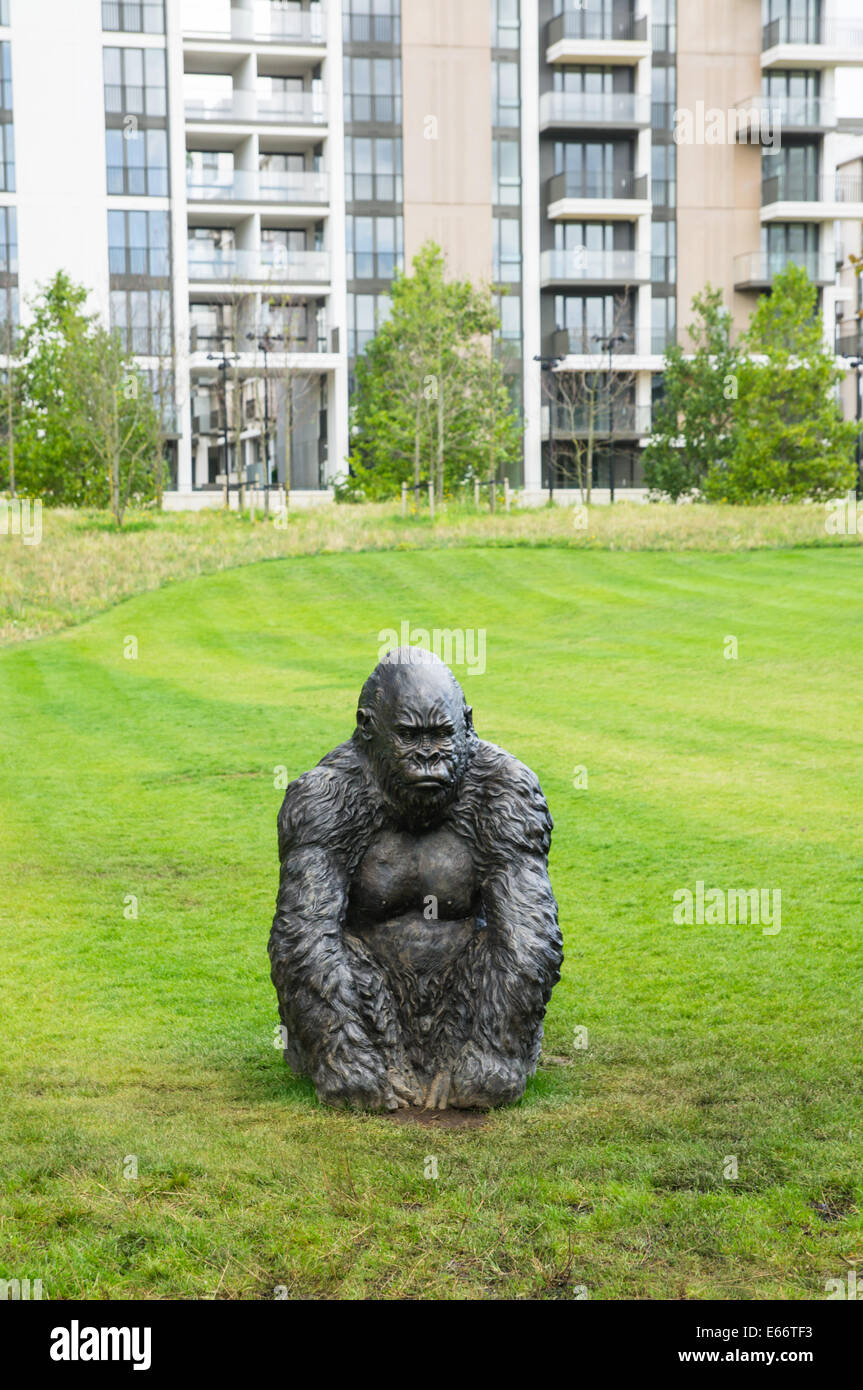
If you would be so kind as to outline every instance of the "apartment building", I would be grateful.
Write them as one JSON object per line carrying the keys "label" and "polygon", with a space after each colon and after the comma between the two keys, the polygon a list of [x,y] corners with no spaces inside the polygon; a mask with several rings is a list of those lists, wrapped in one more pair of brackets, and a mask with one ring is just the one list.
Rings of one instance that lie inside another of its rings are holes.
{"label": "apartment building", "polygon": [[597,497],[637,490],[667,345],[684,337],[691,299],[708,281],[722,288],[737,329],[789,259],[804,265],[819,288],[826,335],[848,369],[844,406],[854,411],[862,300],[852,258],[863,250],[863,4],[853,0],[397,0],[0,0],[0,311],[9,322],[25,314],[28,295],[62,268],[91,291],[91,305],[120,330],[162,397],[171,436],[172,505],[206,505],[240,482],[289,486],[296,501],[319,499],[346,464],[352,366],[388,312],[391,278],[429,237],[443,245],[452,272],[493,284],[502,319],[496,347],[525,424],[523,465],[509,479],[534,500],[572,485],[573,440],[589,434]]}

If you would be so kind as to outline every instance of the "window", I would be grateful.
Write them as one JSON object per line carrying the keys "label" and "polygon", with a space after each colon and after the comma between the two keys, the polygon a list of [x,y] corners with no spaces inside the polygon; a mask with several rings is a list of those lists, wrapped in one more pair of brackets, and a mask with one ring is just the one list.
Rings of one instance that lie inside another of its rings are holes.
{"label": "window", "polygon": [[517,282],[521,280],[521,256],[520,221],[515,217],[504,218],[494,217],[493,222],[493,280],[498,283]]}
{"label": "window", "polygon": [[514,49],[519,48],[519,0],[491,0],[491,48]]}
{"label": "window", "polygon": [[347,136],[345,143],[346,199],[347,203],[372,201],[401,203],[402,199],[402,138]]}
{"label": "window", "polygon": [[499,127],[517,127],[519,123],[519,64],[517,60],[505,59],[493,59],[491,73],[492,81],[492,125]]}
{"label": "window", "polygon": [[767,272],[770,277],[782,271],[789,262],[808,268],[811,277],[815,278],[818,253],[819,225],[812,223],[772,223],[762,228],[762,250],[766,252]]}
{"label": "window", "polygon": [[396,44],[400,42],[400,0],[343,0],[343,39],[345,43],[389,43]]}
{"label": "window", "polygon": [[659,145],[654,144],[651,150],[651,195],[654,204],[661,207],[674,207],[676,203],[676,148],[675,144]]}
{"label": "window", "polygon": [[102,0],[102,28],[109,31],[160,34],[165,34],[164,0]]}
{"label": "window", "polygon": [[395,216],[361,216],[349,215],[346,220],[347,266],[347,280],[374,278],[390,280],[403,265],[403,218]]}
{"label": "window", "polygon": [[401,62],[399,58],[370,58],[345,56],[344,62],[345,122],[358,122],[400,123],[402,118],[401,85]]}
{"label": "window", "polygon": [[124,194],[158,196],[168,196],[168,165],[167,134],[164,129],[130,130],[110,128],[106,132],[107,172],[107,190],[109,194]]}
{"label": "window", "polygon": [[676,282],[676,222],[672,220],[658,220],[651,223],[651,235],[652,239],[651,278],[653,282]]}
{"label": "window", "polygon": [[766,147],[762,154],[762,175],[766,188],[764,195],[765,201],[786,200],[812,200],[816,198],[819,166],[819,153],[818,144],[814,142],[794,144],[783,142],[781,146],[771,150]]}
{"label": "window", "polygon": [[651,349],[652,353],[664,353],[667,347],[676,341],[676,298],[672,296],[658,296],[654,294],[652,298],[652,307],[651,312],[652,318]]}
{"label": "window", "polygon": [[161,289],[111,290],[110,296],[111,320],[112,327],[118,330],[126,350],[136,355],[157,356],[168,354],[171,348],[171,304],[169,291]]}
{"label": "window", "polygon": [[133,48],[105,47],[103,59],[105,103],[106,113],[126,116],[130,114],[165,117],[167,113],[166,68],[164,48],[137,49]]}
{"label": "window", "polygon": [[348,355],[353,358],[362,353],[377,331],[389,317],[391,310],[391,300],[388,294],[352,294],[347,295],[348,305]]}
{"label": "window", "polygon": [[676,67],[654,65],[652,69],[651,84],[652,111],[651,118],[653,127],[662,130],[670,130],[674,124],[674,112],[676,104]]}
{"label": "window", "polygon": [[501,323],[500,332],[500,337],[506,341],[521,340],[521,300],[518,294],[510,294],[496,295],[495,300]]}
{"label": "window", "polygon": [[554,301],[555,325],[557,331],[564,331],[569,335],[569,351],[583,353],[595,353],[603,350],[597,340],[609,337],[612,333],[626,335],[630,340],[630,348],[634,336],[633,327],[633,307],[631,301],[617,298],[612,294],[597,293],[580,295],[556,295]]}
{"label": "window", "polygon": [[11,45],[9,41],[3,41],[0,45],[0,107],[5,111],[11,111],[13,107],[11,62]]}
{"label": "window", "polygon": [[110,210],[108,216],[109,267],[111,275],[166,277],[170,274],[169,237],[169,217],[167,212],[119,211]]}
{"label": "window", "polygon": [[17,215],[15,207],[0,208],[0,273],[7,275],[18,275]]}
{"label": "window", "polygon": [[5,26],[10,26],[10,0],[0,0],[0,25]]}
{"label": "window", "polygon": [[13,127],[11,123],[0,123],[0,190],[8,192],[15,192],[15,156]]}
{"label": "window", "polygon": [[555,172],[568,174],[567,191],[572,196],[601,197],[632,196],[633,182],[634,144],[625,140],[592,140],[581,142],[556,142],[555,147]]}
{"label": "window", "polygon": [[553,78],[553,90],[562,92],[595,95],[610,94],[616,92],[630,92],[634,90],[634,68],[618,67],[555,67]]}
{"label": "window", "polygon": [[508,139],[494,138],[492,142],[493,177],[493,189],[492,200],[494,204],[504,206],[519,206],[521,196],[520,157],[520,144],[518,139]]}

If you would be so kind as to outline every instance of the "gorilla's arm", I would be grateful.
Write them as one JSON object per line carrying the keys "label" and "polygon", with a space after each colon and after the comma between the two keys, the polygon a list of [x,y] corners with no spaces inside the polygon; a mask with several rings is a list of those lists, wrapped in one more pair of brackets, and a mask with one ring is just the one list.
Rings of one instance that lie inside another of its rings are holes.
{"label": "gorilla's arm", "polygon": [[485,873],[481,893],[487,932],[485,948],[474,955],[471,989],[475,1002],[475,1044],[468,1043],[453,1072],[454,1091],[487,1090],[492,1104],[509,1088],[508,1075],[519,1076],[533,1073],[539,1056],[544,1012],[563,961],[562,939],[557,920],[557,906],[548,877],[547,860],[552,821],[538,781],[528,768],[493,745],[482,743],[474,760],[466,800],[474,838]]}

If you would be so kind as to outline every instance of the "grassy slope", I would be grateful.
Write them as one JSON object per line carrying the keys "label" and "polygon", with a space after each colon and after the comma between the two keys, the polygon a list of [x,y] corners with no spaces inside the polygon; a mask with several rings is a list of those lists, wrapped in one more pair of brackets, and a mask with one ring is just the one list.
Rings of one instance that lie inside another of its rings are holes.
{"label": "grassy slope", "polygon": [[[3,1013],[0,1276],[43,1278],[48,1296],[272,1297],[274,1286],[317,1297],[570,1297],[580,1283],[595,1297],[823,1297],[823,1282],[863,1259],[860,1207],[861,945],[859,923],[861,780],[860,550],[672,555],[499,550],[347,555],[252,566],[133,599],[70,633],[0,653],[6,768],[0,792],[0,927]],[[473,1131],[434,1132],[317,1108],[307,1083],[290,1079],[270,1041],[277,1014],[264,951],[276,883],[273,767],[298,774],[347,733],[358,688],[374,660],[378,630],[407,618],[422,626],[485,627],[489,671],[465,681],[481,734],[506,746],[537,769],[557,820],[551,867],[567,944],[565,975],[548,1012],[546,1052],[569,1063],[542,1068],[523,1102]],[[710,885],[781,887],[784,929],[672,926],[672,892],[700,878]],[[139,920],[123,920],[125,894],[139,896]],[[589,1028],[588,1052],[572,1050],[574,1026]],[[138,1181],[123,1179],[123,1157],[139,1155]],[[739,637],[739,661],[723,660],[725,635]],[[588,766],[589,790],[572,790],[575,765]],[[739,1181],[723,1179],[725,1156],[738,1156]],[[138,661],[121,656],[127,635],[139,639]],[[426,1157],[438,1158],[438,1181],[423,1178]]]}
{"label": "grassy slope", "polygon": [[827,510],[821,506],[714,507],[622,504],[594,508],[578,518],[570,506],[495,513],[450,501],[439,506],[433,526],[426,509],[402,519],[399,507],[386,504],[355,506],[331,505],[293,513],[287,526],[226,512],[130,514],[121,534],[108,514],[45,509],[41,544],[24,546],[19,537],[0,534],[0,644],[41,635],[76,623],[129,596],[197,575],[274,558],[325,553],[474,546],[569,547],[580,549],[732,551],[776,547],[857,547],[861,538],[829,535],[826,530]]}

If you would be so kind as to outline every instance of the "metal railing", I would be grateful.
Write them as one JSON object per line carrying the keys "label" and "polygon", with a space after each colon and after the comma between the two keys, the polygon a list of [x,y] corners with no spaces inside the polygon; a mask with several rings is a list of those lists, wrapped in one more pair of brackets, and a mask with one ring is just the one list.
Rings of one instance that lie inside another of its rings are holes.
{"label": "metal railing", "polygon": [[[565,357],[571,355],[594,357],[607,364],[609,353],[600,346],[600,341],[593,332],[585,329],[555,329],[550,336],[550,344],[551,354],[558,357]],[[616,346],[615,356],[630,355],[639,350],[639,340],[630,323],[625,323],[615,328],[615,334],[626,339],[623,343]]]}
{"label": "metal railing", "polygon": [[837,355],[845,357],[863,357],[863,322],[855,321],[851,323],[837,325],[835,343],[835,350]]}
{"label": "metal railing", "polygon": [[546,26],[545,41],[547,48],[564,39],[580,41],[608,40],[646,42],[648,35],[647,17],[614,14],[612,10],[604,8],[598,11],[584,10],[569,10],[552,18]]}
{"label": "metal railing", "polygon": [[646,175],[637,175],[632,172],[582,173],[575,171],[565,171],[552,177],[547,183],[547,201],[552,203],[564,198],[631,199],[647,200],[648,195],[648,180]]}
{"label": "metal railing", "polygon": [[824,20],[816,16],[808,17],[792,17],[784,16],[777,19],[764,26],[762,32],[762,51],[784,44],[791,45],[822,45],[846,49],[863,48],[863,25],[841,21]]}
{"label": "metal railing", "polygon": [[551,91],[544,93],[540,99],[540,127],[554,125],[598,125],[645,126],[651,124],[650,99],[647,95],[631,93],[584,93]]}
{"label": "metal railing", "polygon": [[809,252],[758,252],[739,255],[734,258],[734,285],[752,284],[767,285],[790,264],[802,267],[814,283],[821,285],[833,284],[835,277],[835,257],[827,253]]}
{"label": "metal railing", "polygon": [[840,203],[863,203],[863,179],[858,175],[837,174],[827,177],[807,177],[781,172],[762,181],[761,200],[762,206],[781,201]]}
{"label": "metal railing", "polygon": [[650,279],[649,254],[631,250],[591,250],[581,246],[569,249],[548,249],[541,253],[541,281],[607,282],[623,284],[645,282]]}
{"label": "metal railing", "polygon": [[330,257],[327,251],[289,251],[279,246],[254,251],[233,249],[215,251],[190,245],[188,255],[189,280],[193,281],[237,283],[250,282],[293,282],[326,283],[330,277]]}

